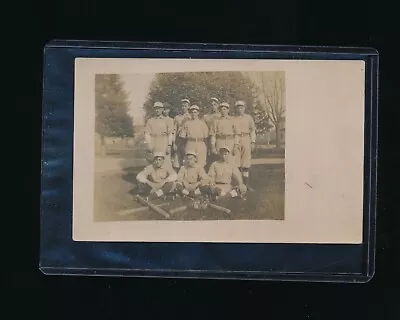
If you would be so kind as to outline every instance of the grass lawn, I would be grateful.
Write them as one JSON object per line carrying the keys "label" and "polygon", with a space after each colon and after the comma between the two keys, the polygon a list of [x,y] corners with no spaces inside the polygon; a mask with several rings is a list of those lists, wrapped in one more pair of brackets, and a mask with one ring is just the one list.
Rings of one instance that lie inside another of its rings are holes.
{"label": "grass lawn", "polygon": [[[254,165],[250,171],[251,184],[255,191],[249,192],[245,201],[237,199],[230,199],[222,200],[216,203],[232,210],[230,214],[223,213],[210,208],[202,210],[190,208],[190,202],[186,200],[178,198],[162,208],[169,210],[185,204],[189,205],[187,210],[176,213],[170,218],[173,220],[227,220],[234,219],[249,220],[259,219],[257,220],[270,219],[280,220],[284,219],[284,165]],[[137,173],[143,167],[130,167],[118,174],[96,174],[95,179],[95,201],[94,205],[95,213],[95,221],[147,220],[166,220],[163,216],[153,212],[149,209],[139,212],[122,216],[117,213],[124,210],[142,206],[135,201],[132,191],[135,183],[135,178]],[[162,203],[162,200],[157,200],[152,203]]]}
{"label": "grass lawn", "polygon": [[285,148],[283,147],[278,148],[274,147],[258,146],[255,152],[253,152],[252,157],[253,159],[262,158],[284,158],[285,156]]}
{"label": "grass lawn", "polygon": [[[272,145],[267,146],[267,145],[258,144],[255,153],[254,151],[251,157],[255,159],[260,158],[285,158],[285,146],[278,148]],[[128,159],[140,158],[144,158],[146,156],[146,152],[142,145],[140,148],[135,147],[134,149],[120,150],[114,149],[116,150],[109,150],[106,157],[120,157]]]}

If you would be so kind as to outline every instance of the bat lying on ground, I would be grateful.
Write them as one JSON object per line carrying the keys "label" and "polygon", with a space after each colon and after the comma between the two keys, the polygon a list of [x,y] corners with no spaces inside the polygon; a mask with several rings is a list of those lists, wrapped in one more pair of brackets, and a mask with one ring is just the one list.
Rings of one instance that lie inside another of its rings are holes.
{"label": "bat lying on ground", "polygon": [[[231,213],[231,210],[227,208],[211,203],[208,200],[205,204],[206,207],[209,207],[217,210],[222,212],[229,213],[227,214]],[[184,197],[193,201],[197,200],[196,199],[190,196],[186,196],[188,195],[184,196]]]}
{"label": "bat lying on ground", "polygon": [[[140,207],[131,209],[122,210],[118,212],[118,215],[123,216],[129,215],[148,210],[150,208],[147,206],[142,206],[144,207]],[[164,203],[156,206],[161,207],[168,205],[167,204],[169,203]]]}
{"label": "bat lying on ground", "polygon": [[136,198],[140,203],[148,207],[153,211],[163,216],[168,219],[170,218],[170,217],[169,213],[164,210],[156,205],[153,204],[147,201],[142,197],[139,195],[137,195]]}
{"label": "bat lying on ground", "polygon": [[187,206],[185,205],[181,206],[180,206],[176,208],[172,209],[169,210],[169,213],[172,214],[183,211],[187,209]]}
{"label": "bat lying on ground", "polygon": [[231,213],[231,210],[227,208],[213,204],[214,203],[208,203],[207,206],[215,209],[222,212],[229,213],[227,214]]}

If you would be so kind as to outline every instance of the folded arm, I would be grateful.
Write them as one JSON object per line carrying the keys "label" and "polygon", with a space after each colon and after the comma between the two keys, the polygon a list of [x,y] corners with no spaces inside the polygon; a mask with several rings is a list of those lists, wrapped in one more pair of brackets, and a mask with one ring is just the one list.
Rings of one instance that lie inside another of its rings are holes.
{"label": "folded arm", "polygon": [[148,178],[148,168],[146,167],[145,169],[138,173],[138,175],[136,176],[137,182],[138,180],[141,184],[142,183],[146,184],[151,185],[151,183]]}
{"label": "folded arm", "polygon": [[243,185],[243,179],[241,174],[239,170],[235,165],[233,171],[233,176],[234,178],[237,182],[239,186],[242,185]]}
{"label": "folded arm", "polygon": [[151,129],[151,120],[149,120],[146,125],[144,131],[144,141],[147,145],[149,150],[150,149],[152,148],[151,135],[150,136]]}
{"label": "folded arm", "polygon": [[172,167],[171,166],[168,170],[168,177],[164,180],[167,182],[173,182],[177,181],[178,177],[178,175]]}

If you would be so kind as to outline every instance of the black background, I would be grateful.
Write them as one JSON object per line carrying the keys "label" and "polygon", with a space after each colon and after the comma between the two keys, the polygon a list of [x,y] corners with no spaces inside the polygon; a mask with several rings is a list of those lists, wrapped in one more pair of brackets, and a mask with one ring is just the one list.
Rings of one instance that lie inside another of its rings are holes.
{"label": "black background", "polygon": [[[160,318],[182,316],[186,318],[215,316],[227,318],[236,315],[247,318],[294,319],[400,319],[397,305],[399,261],[398,238],[398,214],[393,195],[397,194],[396,172],[398,161],[398,131],[397,120],[399,83],[398,79],[397,44],[399,25],[395,6],[373,1],[345,2],[305,1],[299,2],[277,1],[273,2],[213,1],[210,5],[205,2],[113,1],[61,1],[14,2],[13,9],[6,3],[2,10],[6,36],[3,40],[3,97],[12,98],[3,103],[3,110],[16,112],[10,117],[3,116],[3,125],[10,148],[2,153],[7,165],[4,174],[11,177],[10,182],[2,185],[8,190],[3,196],[3,210],[2,233],[5,237],[2,264],[3,305],[10,308],[14,319],[20,314],[45,319],[78,318]],[[72,277],[43,276],[38,269],[39,237],[40,154],[42,55],[45,43],[54,38],[62,39],[203,42],[310,45],[371,46],[380,52],[379,132],[377,261],[375,278],[366,284],[289,283],[237,281]]]}

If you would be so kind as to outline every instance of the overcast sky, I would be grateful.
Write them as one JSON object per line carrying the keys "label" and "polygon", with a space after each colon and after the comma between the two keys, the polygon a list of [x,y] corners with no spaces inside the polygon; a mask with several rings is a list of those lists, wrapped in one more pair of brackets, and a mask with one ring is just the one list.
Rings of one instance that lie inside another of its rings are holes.
{"label": "overcast sky", "polygon": [[125,83],[125,88],[129,95],[129,99],[131,102],[129,113],[134,119],[134,124],[143,124],[144,113],[143,106],[149,92],[150,86],[154,76],[154,74],[126,74],[121,76]]}

